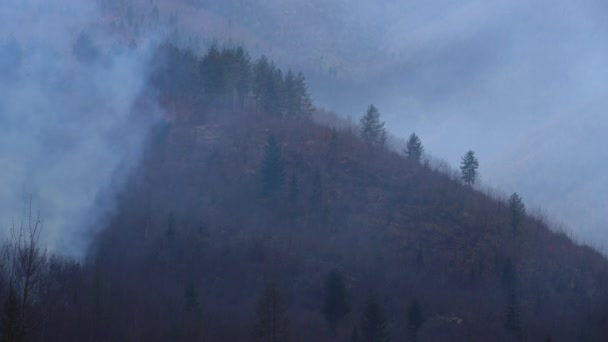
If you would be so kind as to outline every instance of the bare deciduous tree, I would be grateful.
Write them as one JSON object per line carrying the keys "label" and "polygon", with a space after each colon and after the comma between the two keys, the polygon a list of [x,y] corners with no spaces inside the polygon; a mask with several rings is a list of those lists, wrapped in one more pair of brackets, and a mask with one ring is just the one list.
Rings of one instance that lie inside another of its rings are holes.
{"label": "bare deciduous tree", "polygon": [[28,321],[28,309],[35,300],[37,295],[41,288],[45,277],[47,266],[46,248],[42,244],[40,239],[43,227],[43,223],[38,213],[36,217],[32,217],[31,201],[30,203],[27,222],[22,221],[20,225],[16,226],[14,222],[12,223],[9,237],[4,250],[3,271],[8,282],[8,286],[11,291],[15,291],[20,308],[19,326],[25,331]]}

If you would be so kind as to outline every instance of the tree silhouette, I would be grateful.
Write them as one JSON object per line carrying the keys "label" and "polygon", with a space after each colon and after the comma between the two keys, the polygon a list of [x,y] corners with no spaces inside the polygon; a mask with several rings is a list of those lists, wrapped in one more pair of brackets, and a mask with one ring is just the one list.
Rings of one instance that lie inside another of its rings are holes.
{"label": "tree silhouette", "polygon": [[285,342],[290,340],[289,327],[289,323],[284,302],[278,287],[276,281],[268,281],[258,302],[257,313],[257,320],[254,329],[254,340],[262,342]]}
{"label": "tree silhouette", "polygon": [[417,300],[413,300],[408,310],[408,329],[411,335],[413,341],[416,341],[418,333],[420,328],[424,322],[424,318],[420,304]]}
{"label": "tree silhouette", "polygon": [[475,156],[474,152],[470,150],[465,155],[462,159],[461,165],[460,167],[462,175],[462,180],[466,183],[464,184],[472,185],[475,183],[477,176],[477,170],[479,166],[478,160]]}
{"label": "tree silhouette", "polygon": [[419,162],[421,158],[424,149],[422,145],[421,141],[418,136],[414,133],[412,133],[409,138],[405,149],[405,153],[408,158],[417,162]]}
{"label": "tree silhouette", "polygon": [[517,193],[513,193],[509,199],[509,207],[511,211],[512,221],[512,226],[513,232],[515,235],[518,231],[520,224],[522,220],[526,215],[526,211],[525,206],[521,198]]}
{"label": "tree silhouette", "polygon": [[25,341],[25,333],[23,323],[21,317],[21,309],[18,297],[12,285],[11,285],[3,306],[2,315],[0,319],[0,342],[16,342]]}
{"label": "tree silhouette", "polygon": [[284,171],[281,148],[280,147],[273,135],[269,135],[265,148],[265,153],[260,172],[261,176],[262,190],[263,194],[267,196],[272,196],[281,190],[284,182]]}
{"label": "tree silhouette", "polygon": [[382,307],[374,298],[368,300],[364,310],[364,315],[361,324],[361,333],[362,341],[367,342],[385,342],[389,341],[386,319]]}
{"label": "tree silhouette", "polygon": [[333,335],[335,335],[337,326],[340,320],[342,320],[350,311],[350,306],[347,299],[346,291],[342,275],[336,270],[332,270],[327,276],[325,281],[324,290],[323,314]]}
{"label": "tree silhouette", "polygon": [[387,137],[387,133],[385,127],[384,128],[385,123],[380,120],[380,114],[378,110],[374,105],[370,105],[364,115],[360,120],[361,126],[361,135],[365,141],[371,144],[385,145]]}
{"label": "tree silhouette", "polygon": [[505,328],[512,336],[518,340],[521,340],[523,336],[522,331],[521,313],[518,300],[517,287],[517,275],[515,266],[511,258],[507,258],[503,266],[502,277],[502,283],[506,293],[507,303],[505,314]]}

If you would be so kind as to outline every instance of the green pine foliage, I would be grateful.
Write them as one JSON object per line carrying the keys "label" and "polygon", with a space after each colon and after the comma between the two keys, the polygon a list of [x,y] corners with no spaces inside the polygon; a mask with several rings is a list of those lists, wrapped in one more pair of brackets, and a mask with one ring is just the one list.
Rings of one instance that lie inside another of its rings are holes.
{"label": "green pine foliage", "polygon": [[254,62],[242,47],[220,47],[217,43],[213,43],[204,56],[198,57],[188,50],[181,50],[172,45],[165,45],[157,56],[159,67],[152,76],[153,83],[159,88],[160,94],[166,97],[178,98],[193,101],[198,106],[239,109],[254,107],[257,113],[273,117],[287,117],[293,119],[310,119],[314,110],[314,106],[303,74],[289,71],[286,74],[264,55]]}
{"label": "green pine foliage", "polygon": [[509,207],[511,212],[512,222],[511,222],[514,235],[518,232],[521,222],[526,215],[526,211],[525,206],[521,197],[517,193],[513,193],[509,199]]}
{"label": "green pine foliage", "polygon": [[387,132],[385,128],[385,123],[380,120],[380,114],[378,110],[374,105],[370,105],[364,115],[360,120],[361,128],[361,135],[364,140],[370,144],[375,145],[379,145],[384,146],[387,140]]}
{"label": "green pine foliage", "polygon": [[419,162],[423,153],[424,149],[421,142],[420,138],[414,133],[412,133],[409,138],[406,145],[405,151],[404,151],[408,159]]}
{"label": "green pine foliage", "polygon": [[466,185],[473,185],[477,178],[478,174],[478,170],[479,164],[477,159],[475,156],[474,152],[470,150],[463,157],[461,163],[460,170],[461,168],[462,179]]}

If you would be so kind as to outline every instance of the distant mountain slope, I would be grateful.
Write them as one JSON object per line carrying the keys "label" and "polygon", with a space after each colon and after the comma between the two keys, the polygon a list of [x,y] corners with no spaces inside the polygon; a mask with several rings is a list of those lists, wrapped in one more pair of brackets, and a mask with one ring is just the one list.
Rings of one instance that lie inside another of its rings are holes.
{"label": "distant mountain slope", "polygon": [[[130,7],[139,8],[137,25],[144,27],[155,3],[159,9],[162,24],[173,29],[185,45],[206,46],[214,39],[245,44],[254,55],[272,54],[279,65],[305,71],[318,104],[345,115],[359,116],[370,102],[376,103],[385,115],[388,124],[397,135],[406,136],[415,130],[424,139],[428,151],[455,164],[466,150],[473,148],[481,158],[482,175],[492,187],[513,188],[525,193],[585,241],[608,240],[603,228],[607,221],[600,213],[605,210],[589,185],[602,183],[603,172],[588,172],[588,184],[578,184],[560,167],[561,161],[541,157],[525,168],[543,168],[556,175],[532,185],[525,171],[503,170],[501,164],[532,136],[543,134],[538,140],[559,140],[569,121],[576,121],[579,113],[587,110],[586,103],[596,103],[605,97],[606,62],[597,57],[607,54],[603,45],[598,39],[608,31],[603,18],[604,4],[598,0],[548,2],[502,1],[487,3],[473,0],[457,3],[439,0],[423,4],[410,1],[385,0],[373,3],[362,1],[236,1],[125,1],[103,0],[114,5],[114,17],[125,21]],[[581,220],[561,209],[568,205],[564,202],[557,204],[555,198],[569,198],[592,209]],[[575,150],[585,150],[585,143],[581,140],[568,146]],[[543,129],[549,121],[563,123],[554,130]],[[593,163],[606,164],[606,159],[596,152]],[[601,132],[592,130],[585,134],[601,140]],[[563,183],[568,188],[580,187],[578,191],[560,192]],[[590,122],[600,120],[597,110],[591,110],[596,115],[587,117]],[[560,154],[547,145],[544,149],[549,154]],[[567,115],[568,119],[558,120],[561,115]],[[552,194],[543,197],[536,193]]]}
{"label": "distant mountain slope", "polygon": [[[122,196],[116,214],[97,240],[91,256],[99,271],[110,282],[109,297],[129,292],[129,308],[114,300],[106,304],[107,323],[136,316],[148,323],[159,305],[166,308],[169,319],[146,330],[135,326],[128,332],[141,338],[170,335],[171,326],[180,327],[184,301],[195,291],[201,300],[203,335],[210,340],[249,340],[256,317],[256,300],[268,279],[275,279],[283,294],[294,340],[333,341],[321,314],[324,276],[334,268],[343,273],[352,310],[336,331],[340,339],[346,339],[360,323],[367,300],[375,296],[388,317],[388,334],[397,341],[409,337],[407,310],[414,298],[420,302],[426,319],[419,332],[420,341],[509,340],[520,335],[536,340],[552,336],[570,340],[601,340],[605,336],[607,260],[590,248],[577,246],[564,235],[550,231],[540,218],[527,216],[516,232],[511,225],[512,215],[505,201],[491,198],[427,166],[412,162],[397,154],[362,142],[356,130],[335,130],[309,121],[274,116],[248,106],[236,108],[230,100],[219,106],[203,101],[193,118],[188,108],[169,107],[174,122],[153,139],[141,169]],[[268,157],[270,135],[278,143],[283,174],[280,190],[270,196],[264,192],[264,166]],[[119,340],[126,332],[118,326],[106,332]],[[147,290],[139,292],[143,282]],[[165,293],[160,299],[153,293]]]}

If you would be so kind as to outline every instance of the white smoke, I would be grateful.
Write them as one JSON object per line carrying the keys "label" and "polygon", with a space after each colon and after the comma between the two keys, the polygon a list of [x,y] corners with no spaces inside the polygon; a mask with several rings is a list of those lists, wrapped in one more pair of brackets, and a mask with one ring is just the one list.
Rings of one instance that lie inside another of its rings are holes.
{"label": "white smoke", "polygon": [[0,144],[0,233],[6,234],[13,218],[18,222],[24,217],[30,197],[35,209],[44,221],[44,237],[49,249],[71,255],[80,256],[85,252],[90,233],[100,228],[100,220],[112,210],[112,200],[140,158],[147,133],[155,118],[159,118],[159,109],[149,105],[144,114],[133,109],[141,101],[147,78],[147,64],[152,52],[153,44],[140,42],[135,46],[126,47],[104,31],[102,18],[93,2],[76,0],[64,1],[29,0],[16,2],[6,1],[0,4],[0,75]]}

